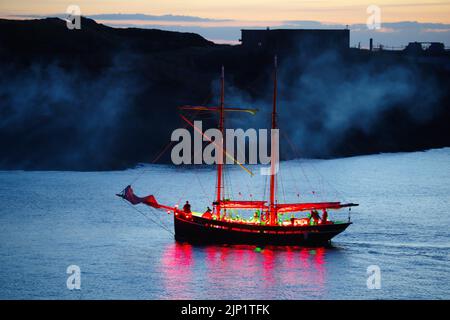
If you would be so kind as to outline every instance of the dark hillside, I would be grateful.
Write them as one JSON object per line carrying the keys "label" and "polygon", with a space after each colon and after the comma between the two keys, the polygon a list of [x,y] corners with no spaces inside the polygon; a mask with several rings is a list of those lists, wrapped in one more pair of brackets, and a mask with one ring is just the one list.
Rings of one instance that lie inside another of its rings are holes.
{"label": "dark hillside", "polygon": [[[271,55],[247,50],[239,46],[217,45],[195,34],[143,29],[117,29],[98,24],[92,20],[83,18],[80,30],[68,30],[64,21],[54,18],[24,21],[0,20],[0,168],[90,170],[124,168],[140,162],[150,162],[167,143],[173,130],[184,125],[177,114],[177,106],[188,104],[217,103],[220,66],[226,67],[226,103],[231,106],[249,105],[262,111],[255,117],[230,117],[229,126],[261,128],[268,126],[271,97]],[[419,150],[450,145],[450,59],[448,53],[441,56],[413,56],[401,53],[361,51],[328,52],[309,57],[300,47],[280,56],[279,122],[283,135],[299,148],[301,157],[337,157],[371,153]],[[285,159],[299,155],[286,147],[283,151]],[[205,125],[215,125],[209,118]],[[170,161],[167,156],[161,161]]]}

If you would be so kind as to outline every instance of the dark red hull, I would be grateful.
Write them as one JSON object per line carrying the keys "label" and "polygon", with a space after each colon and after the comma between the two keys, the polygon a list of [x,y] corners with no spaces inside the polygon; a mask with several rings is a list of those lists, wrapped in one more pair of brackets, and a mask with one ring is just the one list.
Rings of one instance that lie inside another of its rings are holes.
{"label": "dark red hull", "polygon": [[273,226],[253,225],[222,221],[211,220],[193,216],[192,219],[185,219],[175,215],[174,226],[175,224],[175,240],[182,242],[187,242],[199,244],[245,244],[268,245],[287,245],[308,246],[327,245],[333,237],[345,230],[352,222],[346,223],[328,224],[312,226]]}

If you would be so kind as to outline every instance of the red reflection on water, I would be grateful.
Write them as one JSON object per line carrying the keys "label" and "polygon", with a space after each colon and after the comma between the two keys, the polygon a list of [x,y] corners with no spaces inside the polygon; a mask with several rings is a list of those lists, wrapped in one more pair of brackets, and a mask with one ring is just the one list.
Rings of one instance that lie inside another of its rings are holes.
{"label": "red reflection on water", "polygon": [[[263,268],[262,273],[264,277],[264,282],[263,282],[265,287],[271,287],[273,284],[275,280],[274,276],[275,268],[275,258],[276,260],[275,252],[271,250],[262,250],[261,252],[263,256],[263,260],[262,267]],[[252,254],[256,254],[254,250]]]}
{"label": "red reflection on water", "polygon": [[165,285],[169,294],[173,292],[177,294],[178,298],[190,298],[187,294],[190,286],[189,280],[192,279],[193,270],[192,269],[194,261],[193,260],[193,246],[187,244],[174,243],[166,247],[161,260],[162,266],[162,272],[164,276]]}
{"label": "red reflection on water", "polygon": [[[324,294],[326,278],[326,248],[276,247],[259,248],[246,245],[196,247],[189,244],[172,243],[166,247],[162,260],[164,281],[166,285],[166,291],[173,294],[175,298],[186,298],[186,292],[191,292],[190,298],[216,296],[235,297],[242,293],[242,298],[319,298]],[[194,264],[196,272],[193,272]]]}

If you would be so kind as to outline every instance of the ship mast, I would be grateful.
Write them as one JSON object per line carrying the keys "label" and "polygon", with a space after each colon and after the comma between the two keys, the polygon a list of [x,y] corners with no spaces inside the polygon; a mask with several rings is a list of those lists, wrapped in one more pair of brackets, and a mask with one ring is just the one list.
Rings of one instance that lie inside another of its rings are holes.
{"label": "ship mast", "polygon": [[220,105],[212,107],[204,106],[193,106],[187,105],[179,107],[182,110],[210,111],[219,113],[219,123],[218,128],[220,131],[222,136],[220,141],[213,141],[198,128],[189,120],[181,114],[182,119],[197,131],[201,133],[204,138],[217,146],[216,150],[219,154],[217,157],[217,196],[216,201],[213,202],[214,209],[214,213],[217,219],[221,221],[221,210],[223,206],[221,204],[223,200],[224,194],[223,172],[225,155],[226,156],[231,159],[252,176],[254,174],[225,150],[224,141],[225,140],[224,135],[225,128],[224,127],[224,118],[225,112],[242,112],[249,113],[253,115],[258,111],[257,109],[233,107],[229,108],[225,108],[224,103],[224,87],[225,83],[224,74],[224,68],[222,65],[221,76],[221,88]]}
{"label": "ship mast", "polygon": [[[275,168],[278,164],[276,163],[277,161],[274,150],[277,148],[275,138],[272,131],[271,136],[271,161],[270,184],[270,190],[269,213],[269,224],[273,225],[277,224],[277,219],[278,221],[275,199],[275,174],[276,176]],[[273,74],[274,82],[273,100],[272,121],[272,130],[277,128],[276,118],[277,104],[277,55],[274,58],[274,76]]]}
{"label": "ship mast", "polygon": [[217,167],[217,195],[216,216],[219,221],[221,218],[221,204],[220,206],[222,195],[222,189],[223,165],[224,131],[224,66],[222,66],[221,77],[221,93],[219,111],[219,129],[222,136],[221,140],[219,144],[221,148],[220,153],[221,157],[216,160],[218,160]]}

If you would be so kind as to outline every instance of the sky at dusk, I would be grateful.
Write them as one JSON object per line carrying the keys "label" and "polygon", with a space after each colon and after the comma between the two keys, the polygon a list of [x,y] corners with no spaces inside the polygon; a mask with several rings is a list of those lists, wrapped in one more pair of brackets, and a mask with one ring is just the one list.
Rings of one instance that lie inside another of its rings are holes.
{"label": "sky at dusk", "polygon": [[84,14],[117,13],[142,13],[156,15],[170,14],[196,16],[219,19],[250,20],[256,21],[261,20],[313,20],[323,22],[348,24],[365,22],[367,14],[366,10],[368,6],[374,4],[379,6],[382,10],[383,19],[387,22],[400,21],[412,21],[450,23],[450,0],[444,0],[353,0],[253,0],[228,0],[224,1],[208,0],[129,0],[123,1],[109,0],[0,0],[0,13],[5,14],[54,14],[64,12],[68,5],[74,4],[79,5]]}
{"label": "sky at dusk", "polygon": [[441,41],[450,46],[450,0],[315,0],[229,0],[225,1],[207,0],[80,0],[0,0],[0,18],[31,18],[63,15],[69,5],[79,5],[82,15],[93,17],[98,22],[117,27],[128,27],[133,26],[158,28],[177,31],[197,32],[212,40],[238,41],[240,28],[253,27],[289,27],[340,28],[348,26],[361,36],[361,40],[357,37],[353,39],[353,45],[359,42],[371,32],[363,30],[368,17],[367,8],[371,5],[376,5],[380,8],[382,28],[378,31],[379,39],[389,45],[404,44],[398,42],[398,39],[425,41]]}

